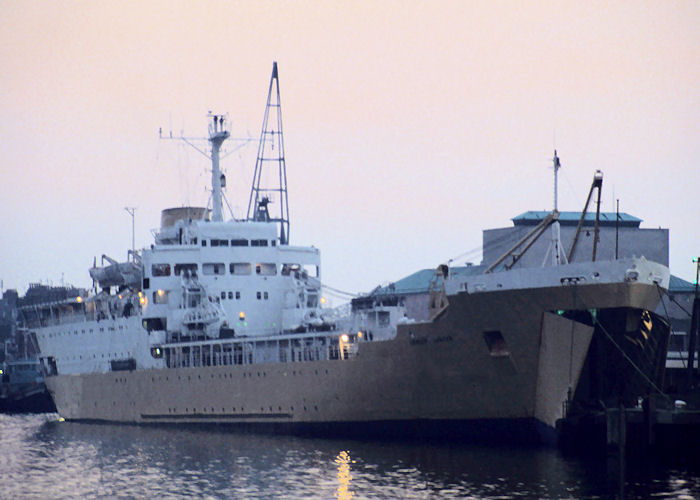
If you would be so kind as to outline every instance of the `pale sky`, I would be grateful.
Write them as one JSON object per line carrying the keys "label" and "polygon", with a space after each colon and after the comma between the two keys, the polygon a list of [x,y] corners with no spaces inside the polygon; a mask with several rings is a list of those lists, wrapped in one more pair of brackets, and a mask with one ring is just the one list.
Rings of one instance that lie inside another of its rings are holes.
{"label": "pale sky", "polygon": [[[568,2],[418,1],[67,2],[0,1],[0,276],[5,288],[24,290],[35,281],[90,286],[88,267],[104,253],[123,261],[131,244],[131,219],[123,207],[136,206],[136,247],[149,246],[163,207],[206,204],[207,160],[181,143],[158,140],[158,128],[197,137],[206,135],[206,112],[230,113],[233,136],[259,136],[272,63],[278,61],[287,163],[292,243],[321,248],[324,283],[343,290],[360,293],[473,250],[455,264],[480,261],[481,230],[512,225],[511,218],[526,211],[552,209],[552,151],[556,145],[561,160],[559,210],[581,210],[596,168],[604,171],[603,210],[614,211],[613,199],[619,198],[621,210],[644,220],[641,226],[670,228],[670,271],[690,281],[694,278],[693,256],[700,254],[700,1]],[[229,181],[227,196],[237,217],[244,216],[254,169],[255,143],[221,162]]]}

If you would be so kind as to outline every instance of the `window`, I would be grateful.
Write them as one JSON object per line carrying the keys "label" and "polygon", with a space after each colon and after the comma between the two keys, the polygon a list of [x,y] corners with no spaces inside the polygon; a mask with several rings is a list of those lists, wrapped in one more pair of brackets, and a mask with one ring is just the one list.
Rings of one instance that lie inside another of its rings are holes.
{"label": "window", "polygon": [[204,263],[202,271],[204,275],[225,275],[225,267],[224,263]]}
{"label": "window", "polygon": [[233,292],[229,291],[228,294],[228,298],[229,300],[233,299]]}
{"label": "window", "polygon": [[235,239],[231,240],[231,246],[234,246],[245,247],[249,246],[249,243],[247,239]]}
{"label": "window", "polygon": [[224,299],[226,299],[226,292],[222,291],[221,293],[221,297],[222,301]]}
{"label": "window", "polygon": [[[308,295],[307,300],[307,308],[316,308],[318,305],[318,295],[313,293]],[[389,314],[388,311],[387,314]]]}
{"label": "window", "polygon": [[378,326],[383,327],[388,327],[390,324],[390,312],[388,311],[378,311],[377,320]]}
{"label": "window", "polygon": [[319,266],[311,264],[305,264],[303,267],[304,275],[307,276],[314,277],[318,277],[319,275]]}
{"label": "window", "polygon": [[153,292],[153,303],[156,304],[167,304],[168,302],[168,292],[160,289]]}
{"label": "window", "polygon": [[229,242],[228,240],[220,239],[212,239],[211,242],[211,246],[213,247],[217,247],[221,246],[223,247],[227,247],[229,246]]}
{"label": "window", "polygon": [[240,291],[236,291],[235,293],[235,297],[237,300],[241,298],[241,294]]}
{"label": "window", "polygon": [[510,354],[505,341],[500,331],[485,331],[483,335],[491,356],[498,357],[502,357],[509,356]]}
{"label": "window", "polygon": [[170,264],[164,263],[157,263],[152,265],[152,276],[157,277],[170,276],[171,272],[171,268]]}
{"label": "window", "polygon": [[256,263],[256,274],[267,276],[272,276],[277,274],[277,268],[275,263]]}
{"label": "window", "polygon": [[230,269],[230,273],[236,275],[251,275],[251,263],[231,263],[229,267]]}
{"label": "window", "polygon": [[201,242],[201,246],[203,247],[207,246],[206,244],[206,240],[202,239]]}
{"label": "window", "polygon": [[259,292],[256,292],[256,297],[259,301],[261,298],[261,292],[257,291]]}
{"label": "window", "polygon": [[281,274],[284,276],[287,276],[294,273],[298,272],[301,268],[302,267],[298,264],[285,263],[282,266]]}
{"label": "window", "polygon": [[264,239],[254,239],[256,240],[251,240],[251,246],[256,247],[267,247],[268,245],[268,240]]}
{"label": "window", "polygon": [[269,296],[268,297],[268,293],[266,290],[263,294],[263,298],[266,300],[268,300]]}
{"label": "window", "polygon": [[174,274],[180,276],[183,272],[190,275],[196,275],[198,270],[198,265],[195,263],[188,263],[184,264],[175,264],[174,270]]}

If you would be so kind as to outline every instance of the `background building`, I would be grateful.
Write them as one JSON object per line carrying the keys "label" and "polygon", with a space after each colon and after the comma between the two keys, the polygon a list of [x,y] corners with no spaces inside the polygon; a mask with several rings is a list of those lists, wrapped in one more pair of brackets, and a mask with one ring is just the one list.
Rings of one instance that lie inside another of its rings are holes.
{"label": "background building", "polygon": [[[649,229],[640,227],[642,220],[625,213],[620,213],[618,218],[616,213],[603,212],[599,218],[599,239],[596,251],[596,260],[610,260],[620,258],[645,256],[649,260],[669,266],[669,229]],[[483,264],[489,265],[495,261],[543,220],[551,212],[539,211],[528,211],[512,219],[513,223],[512,227],[483,230]],[[592,256],[594,233],[595,213],[587,213],[583,223],[575,252],[572,257],[573,262],[590,261]],[[549,246],[551,239],[547,230],[516,264],[513,268],[541,266]],[[560,212],[559,216],[561,241],[567,255],[572,243],[582,212]]]}

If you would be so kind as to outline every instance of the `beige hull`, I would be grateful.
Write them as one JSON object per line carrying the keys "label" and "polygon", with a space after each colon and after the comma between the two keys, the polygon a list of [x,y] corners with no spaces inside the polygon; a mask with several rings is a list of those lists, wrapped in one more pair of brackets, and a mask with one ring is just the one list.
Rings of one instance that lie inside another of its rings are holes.
{"label": "beige hull", "polygon": [[[511,419],[533,419],[552,427],[560,416],[570,386],[575,390],[594,329],[555,314],[559,309],[630,308],[653,310],[660,298],[657,288],[648,284],[613,284],[500,291],[450,296],[448,308],[432,322],[400,325],[394,340],[361,343],[356,356],[345,360],[125,371],[98,374],[48,376],[46,383],[55,400],[60,415],[67,419],[146,423],[351,423],[423,420],[432,421]],[[497,350],[489,349],[483,332],[501,333],[504,344]]]}

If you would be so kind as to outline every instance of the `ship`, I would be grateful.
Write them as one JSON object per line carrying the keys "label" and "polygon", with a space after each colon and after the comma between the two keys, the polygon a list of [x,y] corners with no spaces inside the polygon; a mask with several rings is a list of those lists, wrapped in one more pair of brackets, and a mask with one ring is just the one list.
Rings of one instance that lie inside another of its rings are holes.
{"label": "ship", "polygon": [[[278,73],[274,63],[246,218],[224,220],[222,201],[225,179],[219,167],[221,145],[230,137],[226,115],[210,115],[211,205],[165,209],[152,246],[128,255],[128,262],[105,259],[89,271],[96,285],[90,294],[48,303],[24,312],[24,321],[38,349],[43,375],[60,415],[64,420],[140,424],[206,424],[278,432],[465,439],[546,440],[556,434],[556,423],[574,409],[636,401],[661,387],[669,332],[668,322],[653,313],[669,284],[669,269],[642,257],[610,261],[567,262],[557,244],[557,207],[537,229],[536,237],[551,228],[553,261],[544,267],[511,269],[507,255],[494,266],[436,266],[428,271],[428,284],[421,294],[405,294],[393,287],[382,287],[352,300],[348,307],[332,309],[324,304],[320,251],[313,246],[291,245]],[[261,185],[262,169],[277,166],[275,187]]]}
{"label": "ship", "polygon": [[7,360],[0,365],[0,412],[13,413],[47,413],[56,411],[52,398],[48,392],[42,378],[39,362],[37,358],[26,358],[22,359]]}
{"label": "ship", "polygon": [[12,338],[4,340],[3,347],[3,360],[0,364],[0,412],[9,413],[44,413],[55,412],[56,408],[43,380],[38,358],[35,353],[30,351],[25,332],[21,330],[17,330]]}

